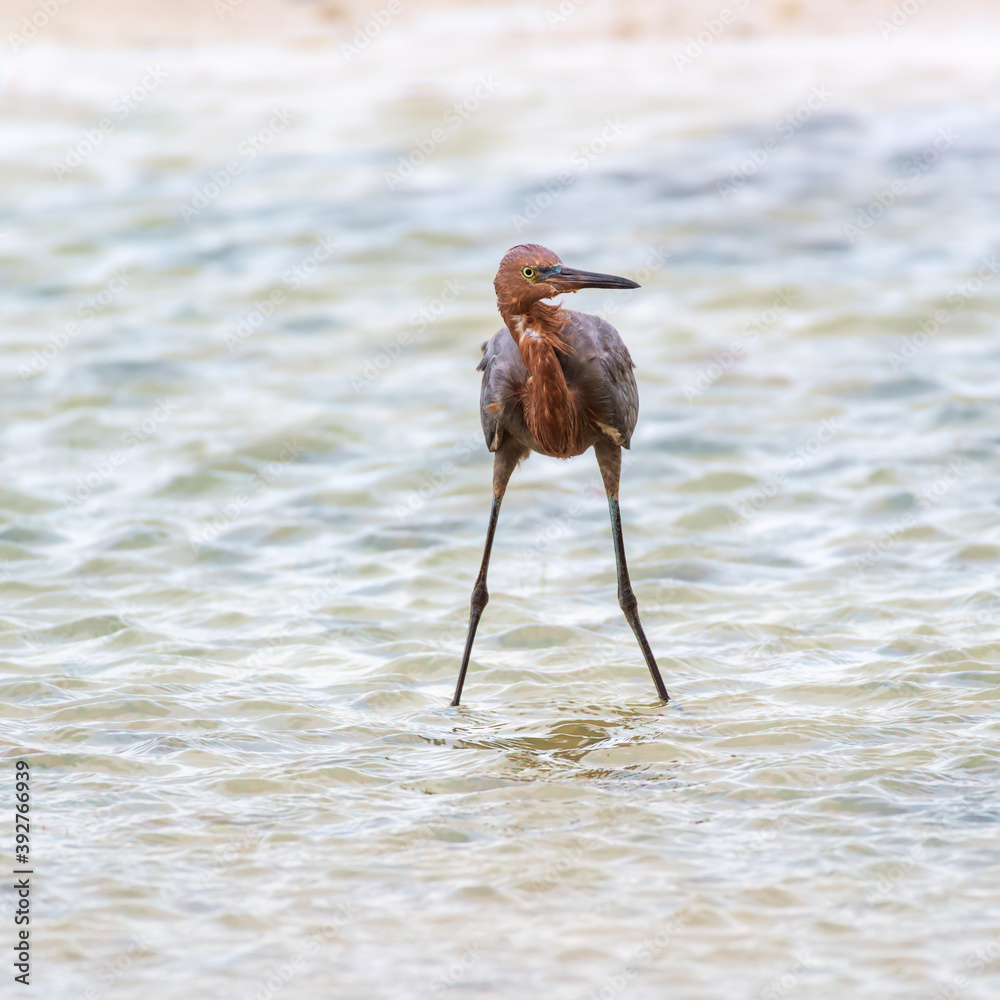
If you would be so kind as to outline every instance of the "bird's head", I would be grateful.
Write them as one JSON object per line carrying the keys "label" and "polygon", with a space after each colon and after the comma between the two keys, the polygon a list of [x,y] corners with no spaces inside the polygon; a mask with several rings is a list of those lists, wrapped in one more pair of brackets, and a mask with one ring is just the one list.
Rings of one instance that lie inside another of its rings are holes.
{"label": "bird's head", "polygon": [[514,246],[503,257],[494,282],[500,312],[524,313],[535,302],[564,293],[586,288],[632,289],[640,287],[637,283],[626,278],[567,267],[553,251],[536,244]]}

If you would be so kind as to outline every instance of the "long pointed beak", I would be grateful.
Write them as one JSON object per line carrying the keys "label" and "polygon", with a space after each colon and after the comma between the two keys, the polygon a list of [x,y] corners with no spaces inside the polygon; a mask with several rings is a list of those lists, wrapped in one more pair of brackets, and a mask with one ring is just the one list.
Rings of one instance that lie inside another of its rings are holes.
{"label": "long pointed beak", "polygon": [[551,275],[545,278],[546,283],[554,286],[561,292],[571,292],[584,288],[631,289],[641,287],[638,283],[626,278],[617,276],[580,270],[560,265]]}

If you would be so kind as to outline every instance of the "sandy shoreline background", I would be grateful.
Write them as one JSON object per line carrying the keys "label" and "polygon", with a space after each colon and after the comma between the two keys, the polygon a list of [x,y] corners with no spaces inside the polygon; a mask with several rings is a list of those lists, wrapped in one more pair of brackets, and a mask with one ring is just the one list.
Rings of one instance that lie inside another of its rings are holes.
{"label": "sandy shoreline background", "polygon": [[367,25],[416,25],[435,33],[466,29],[518,36],[549,32],[605,38],[666,37],[708,39],[790,35],[869,34],[889,38],[900,32],[936,33],[1000,25],[1000,8],[982,0],[901,0],[891,3],[874,0],[703,0],[664,3],[618,0],[551,0],[534,4],[499,4],[470,0],[409,3],[404,0],[314,0],[157,0],[137,5],[118,0],[8,0],[0,11],[0,35],[9,54],[37,41],[85,46],[180,46],[229,41],[282,41],[301,44],[350,44]]}

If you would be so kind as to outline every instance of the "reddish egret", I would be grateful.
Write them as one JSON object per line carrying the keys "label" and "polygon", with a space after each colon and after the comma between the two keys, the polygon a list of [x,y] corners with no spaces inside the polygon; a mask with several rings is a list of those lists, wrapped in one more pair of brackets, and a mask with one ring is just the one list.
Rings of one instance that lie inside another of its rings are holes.
{"label": "reddish egret", "polygon": [[477,627],[488,600],[487,572],[500,507],[512,470],[532,452],[567,459],[594,447],[609,503],[617,570],[618,602],[638,642],[659,697],[666,703],[668,694],[638,616],[638,609],[627,571],[618,498],[622,448],[628,448],[637,419],[638,396],[631,357],[618,332],[603,319],[545,303],[544,299],[585,288],[630,289],[640,287],[630,279],[569,268],[551,251],[535,243],[513,247],[502,260],[494,282],[499,310],[505,324],[484,346],[484,356],[478,367],[484,372],[481,393],[481,420],[488,448],[494,453],[493,498],[482,564],[472,594],[468,633],[452,706],[459,705]]}

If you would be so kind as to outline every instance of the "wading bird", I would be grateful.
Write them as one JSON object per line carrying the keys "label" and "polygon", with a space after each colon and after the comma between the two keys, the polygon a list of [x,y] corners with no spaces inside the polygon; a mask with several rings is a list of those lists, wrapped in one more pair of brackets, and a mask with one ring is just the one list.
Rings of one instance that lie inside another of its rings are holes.
{"label": "wading bird", "polygon": [[640,285],[626,278],[578,270],[564,265],[556,254],[538,244],[512,247],[502,260],[494,282],[499,310],[505,325],[485,344],[482,362],[481,421],[488,449],[494,453],[493,498],[482,564],[472,594],[469,627],[452,706],[459,705],[477,627],[488,600],[487,573],[500,506],[513,469],[532,452],[567,459],[594,447],[609,503],[617,569],[618,601],[638,642],[659,696],[666,703],[668,694],[640,622],[637,604],[627,572],[618,499],[622,447],[628,448],[637,419],[638,396],[631,357],[616,329],[599,317],[567,310],[542,300],[584,288],[632,289]]}

